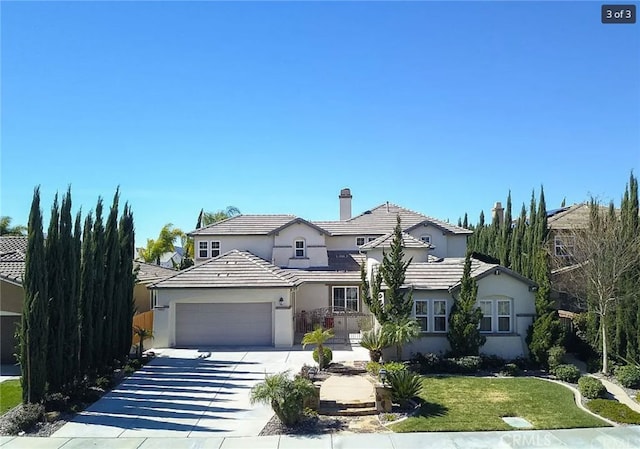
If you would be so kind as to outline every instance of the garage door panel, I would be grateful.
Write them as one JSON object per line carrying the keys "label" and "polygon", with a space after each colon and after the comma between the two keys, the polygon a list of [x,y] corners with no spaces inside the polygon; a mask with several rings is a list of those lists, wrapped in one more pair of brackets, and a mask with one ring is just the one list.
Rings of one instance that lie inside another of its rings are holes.
{"label": "garage door panel", "polygon": [[272,305],[269,301],[264,303],[184,303],[176,305],[176,346],[237,345],[272,345]]}

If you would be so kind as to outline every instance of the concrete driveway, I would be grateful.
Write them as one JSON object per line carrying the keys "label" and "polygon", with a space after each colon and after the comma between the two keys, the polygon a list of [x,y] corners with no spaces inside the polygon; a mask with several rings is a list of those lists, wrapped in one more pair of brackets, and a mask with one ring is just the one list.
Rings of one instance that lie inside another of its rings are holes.
{"label": "concrete driveway", "polygon": [[[116,437],[120,438],[143,437],[204,437],[257,436],[273,414],[271,407],[260,405],[251,406],[249,399],[251,387],[264,379],[265,374],[278,372],[288,369],[293,373],[297,372],[304,363],[313,364],[310,350],[276,350],[272,349],[226,350],[207,350],[165,349],[150,363],[128,378],[113,390],[54,433],[53,437]],[[368,358],[367,352],[360,347],[350,348],[334,350],[334,361],[364,360]]]}

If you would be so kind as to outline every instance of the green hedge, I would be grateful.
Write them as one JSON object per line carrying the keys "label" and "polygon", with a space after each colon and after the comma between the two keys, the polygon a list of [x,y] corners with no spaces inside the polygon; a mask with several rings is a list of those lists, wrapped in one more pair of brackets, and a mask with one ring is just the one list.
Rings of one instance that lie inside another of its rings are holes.
{"label": "green hedge", "polygon": [[581,374],[579,369],[575,365],[569,364],[565,364],[554,367],[553,374],[560,380],[571,383],[576,383],[580,377]]}
{"label": "green hedge", "polygon": [[615,376],[619,383],[625,387],[630,388],[636,388],[640,387],[640,368],[634,365],[627,365],[621,366],[615,368],[614,372]]}
{"label": "green hedge", "polygon": [[589,399],[594,399],[599,398],[604,396],[607,390],[606,389],[600,380],[590,376],[581,376],[578,381],[578,388],[582,396]]}

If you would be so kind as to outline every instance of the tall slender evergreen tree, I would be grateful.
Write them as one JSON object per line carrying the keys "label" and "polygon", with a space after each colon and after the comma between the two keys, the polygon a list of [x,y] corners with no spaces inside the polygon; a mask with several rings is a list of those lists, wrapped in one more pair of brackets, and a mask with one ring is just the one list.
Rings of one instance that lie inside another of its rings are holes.
{"label": "tall slender evergreen tree", "polygon": [[72,383],[77,373],[78,335],[78,306],[77,275],[79,260],[76,251],[76,244],[74,240],[71,210],[72,204],[70,187],[63,198],[60,214],[60,239],[61,263],[58,276],[62,281],[62,298],[63,332],[63,364],[62,373],[63,385]]}
{"label": "tall slender evergreen tree", "polygon": [[118,288],[119,311],[118,322],[120,325],[117,332],[118,342],[118,351],[120,358],[128,355],[131,345],[131,330],[133,326],[133,292],[135,284],[135,275],[133,271],[133,261],[135,250],[135,241],[133,217],[131,209],[129,205],[125,203],[124,210],[119,225],[120,264],[119,265]]}
{"label": "tall slender evergreen tree", "polygon": [[105,315],[105,300],[104,296],[105,290],[105,233],[102,216],[103,208],[103,200],[99,197],[95,211],[95,220],[93,225],[94,261],[93,302],[93,331],[94,341],[92,346],[96,352],[94,361],[96,369],[100,372],[104,370],[108,362],[110,362],[106,346],[104,329]]}
{"label": "tall slender evergreen tree", "polygon": [[80,282],[79,323],[79,336],[80,342],[79,354],[80,372],[85,375],[92,374],[95,364],[95,342],[94,329],[95,321],[94,308],[93,304],[95,299],[94,290],[95,278],[96,274],[95,265],[96,260],[95,249],[95,244],[93,230],[93,217],[91,211],[85,218],[84,224],[81,259]]}
{"label": "tall slender evergreen tree", "polygon": [[46,241],[46,257],[48,280],[48,290],[49,301],[48,312],[49,328],[47,377],[48,387],[51,392],[59,392],[64,382],[63,372],[64,358],[65,312],[64,281],[61,277],[63,260],[62,255],[62,243],[60,237],[60,211],[57,193],[54,199]]}
{"label": "tall slender evergreen tree", "polygon": [[119,195],[119,191],[116,191],[110,211],[107,220],[105,230],[105,252],[104,256],[105,270],[104,297],[104,350],[108,355],[107,361],[110,362],[117,356],[117,337],[115,333],[117,329],[117,323],[114,318],[118,316],[118,304],[116,280],[119,268],[119,258],[120,254],[117,224]]}
{"label": "tall slender evergreen tree", "polygon": [[24,403],[38,403],[42,401],[46,392],[47,368],[48,313],[47,270],[42,222],[42,214],[40,208],[40,187],[35,187],[28,224],[28,239],[23,284],[25,295],[23,305],[23,310],[19,335],[20,352],[19,359],[21,370],[22,397]]}

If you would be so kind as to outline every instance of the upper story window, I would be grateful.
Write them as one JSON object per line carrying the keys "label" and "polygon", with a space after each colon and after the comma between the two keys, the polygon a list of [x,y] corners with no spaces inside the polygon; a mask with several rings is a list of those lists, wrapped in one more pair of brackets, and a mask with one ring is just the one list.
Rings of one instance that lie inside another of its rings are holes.
{"label": "upper story window", "polygon": [[198,251],[198,257],[201,258],[207,258],[208,256],[208,242],[204,241],[200,241],[198,246],[199,250]]}
{"label": "upper story window", "polygon": [[305,240],[301,239],[297,240],[295,240],[294,245],[294,256],[297,258],[302,258],[306,257],[306,247]]}
{"label": "upper story window", "polygon": [[211,257],[216,257],[220,255],[220,241],[212,241],[211,244]]}
{"label": "upper story window", "polygon": [[429,234],[424,234],[420,236],[420,240],[425,243],[429,245],[431,244],[431,235]]}
{"label": "upper story window", "polygon": [[512,303],[512,299],[498,299],[496,300],[483,300],[479,301],[479,306],[483,314],[480,324],[480,332],[493,332],[504,333],[513,332]]}
{"label": "upper story window", "polygon": [[335,287],[332,288],[332,307],[334,311],[359,311],[359,287],[355,286]]}
{"label": "upper story window", "polygon": [[554,253],[556,256],[563,257],[571,256],[574,252],[575,238],[574,236],[567,235],[561,236],[559,235],[554,237]]}
{"label": "upper story window", "polygon": [[415,316],[421,328],[421,332],[447,332],[447,320],[448,316],[447,311],[447,300],[435,299],[433,300],[415,300]]}
{"label": "upper story window", "polygon": [[356,237],[356,246],[361,246],[365,244],[365,237]]}

